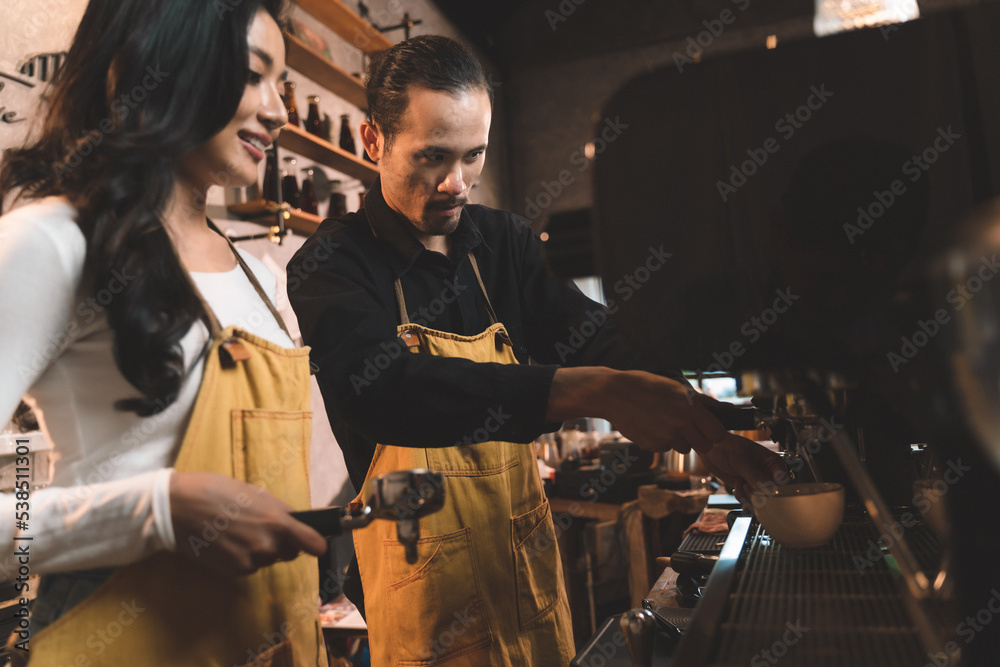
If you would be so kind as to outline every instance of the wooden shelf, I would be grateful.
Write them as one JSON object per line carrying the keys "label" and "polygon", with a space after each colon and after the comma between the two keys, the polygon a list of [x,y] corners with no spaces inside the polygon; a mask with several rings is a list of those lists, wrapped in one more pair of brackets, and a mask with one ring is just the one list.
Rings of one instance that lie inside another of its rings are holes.
{"label": "wooden shelf", "polygon": [[287,56],[287,64],[324,88],[363,110],[367,108],[365,89],[362,82],[328,60],[318,52],[293,35],[286,32]]}
{"label": "wooden shelf", "polygon": [[377,166],[345,151],[338,147],[296,126],[286,125],[280,135],[278,142],[279,148],[286,149],[360,180],[367,186],[374,182],[378,175]]}
{"label": "wooden shelf", "polygon": [[[275,214],[277,210],[277,203],[262,200],[258,200],[251,202],[229,205],[226,210],[240,218],[268,225],[273,224]],[[320,217],[297,209],[292,209],[288,211],[285,223],[286,227],[298,232],[308,235],[314,232],[324,219]]]}
{"label": "wooden shelf", "polygon": [[393,46],[392,42],[359,16],[340,0],[296,0],[296,4],[313,16],[346,40],[353,46],[366,53],[371,53],[387,49]]}

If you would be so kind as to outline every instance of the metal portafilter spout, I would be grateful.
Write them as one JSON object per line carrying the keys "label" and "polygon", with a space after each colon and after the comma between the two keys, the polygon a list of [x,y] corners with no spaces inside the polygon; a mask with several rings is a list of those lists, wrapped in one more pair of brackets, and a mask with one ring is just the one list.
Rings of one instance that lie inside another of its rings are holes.
{"label": "metal portafilter spout", "polygon": [[290,513],[293,517],[312,527],[327,537],[364,527],[376,519],[397,521],[397,537],[404,546],[407,560],[411,564],[417,561],[417,542],[420,536],[419,519],[442,509],[444,502],[443,475],[424,469],[412,469],[383,474],[367,481],[361,495],[367,502],[361,509],[351,510],[340,507],[333,507]]}

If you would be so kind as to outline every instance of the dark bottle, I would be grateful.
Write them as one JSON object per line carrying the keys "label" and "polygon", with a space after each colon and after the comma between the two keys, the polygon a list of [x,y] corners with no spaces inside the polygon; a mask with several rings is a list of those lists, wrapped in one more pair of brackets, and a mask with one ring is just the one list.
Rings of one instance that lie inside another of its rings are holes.
{"label": "dark bottle", "polygon": [[295,158],[291,157],[284,157],[285,167],[282,174],[282,189],[281,187],[283,201],[288,203],[293,208],[299,208],[300,193],[296,175]]}
{"label": "dark bottle", "polygon": [[365,193],[363,190],[359,195],[359,210],[363,209],[365,204]]}
{"label": "dark bottle", "polygon": [[344,113],[341,117],[341,128],[339,142],[339,147],[355,156],[357,153],[353,133],[349,121],[349,115]]}
{"label": "dark bottle", "polygon": [[284,85],[284,101],[288,117],[288,124],[298,127],[300,123],[294,92],[295,90],[295,83],[291,81],[286,81]]}
{"label": "dark bottle", "polygon": [[277,153],[274,148],[270,148],[265,151],[266,159],[266,164],[264,177],[262,187],[262,195],[264,200],[274,202],[278,202],[279,184],[279,173]]}
{"label": "dark bottle", "polygon": [[322,123],[318,108],[319,96],[308,96],[308,112],[305,127],[306,130],[315,136],[322,138],[323,131],[322,128]]}
{"label": "dark bottle", "polygon": [[313,181],[314,168],[302,169],[304,176],[302,182],[301,191],[299,201],[299,207],[302,212],[318,215],[318,204]]}
{"label": "dark bottle", "polygon": [[339,218],[347,215],[347,203],[345,194],[341,190],[341,181],[337,180],[330,181],[331,188],[331,192],[328,212],[327,213],[327,218]]}

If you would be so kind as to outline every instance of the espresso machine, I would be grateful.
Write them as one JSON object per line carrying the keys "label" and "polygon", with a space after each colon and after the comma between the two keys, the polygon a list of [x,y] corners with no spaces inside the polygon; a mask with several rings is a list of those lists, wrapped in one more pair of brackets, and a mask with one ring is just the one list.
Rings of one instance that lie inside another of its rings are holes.
{"label": "espresso machine", "polygon": [[686,632],[653,660],[647,634],[654,625],[636,609],[622,621],[636,664],[689,665],[997,665],[1000,656],[1000,540],[992,519],[1000,498],[1000,201],[1000,48],[986,35],[1000,27],[997,5],[985,4],[896,25],[888,43],[877,28],[709,58],[682,72],[667,66],[627,82],[603,110],[630,127],[595,160],[595,255],[606,287],[642,266],[651,246],[674,254],[668,263],[626,299],[618,299],[612,324],[656,367],[732,376],[782,450],[796,481],[841,482],[847,491],[847,510],[837,535],[824,548],[782,548],[751,515],[736,518]]}

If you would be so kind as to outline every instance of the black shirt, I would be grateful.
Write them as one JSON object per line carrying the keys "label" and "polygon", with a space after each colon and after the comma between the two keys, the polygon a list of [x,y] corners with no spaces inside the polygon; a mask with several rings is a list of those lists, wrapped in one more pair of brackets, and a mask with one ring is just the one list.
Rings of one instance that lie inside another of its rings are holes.
{"label": "black shirt", "polygon": [[[378,442],[396,446],[433,447],[480,442],[489,424],[489,439],[526,443],[560,426],[545,419],[553,376],[559,365],[602,365],[623,369],[646,368],[612,331],[604,306],[585,297],[571,282],[554,279],[543,266],[540,244],[530,228],[512,214],[478,205],[466,205],[450,241],[450,257],[424,248],[384,200],[377,180],[365,198],[366,208],[341,218],[325,220],[288,264],[288,293],[306,344],[312,347],[311,357],[333,430],[341,447],[354,488],[360,490]],[[476,335],[490,326],[490,317],[467,255],[474,253],[492,306],[510,336],[519,365],[481,363],[409,352],[396,333],[400,320],[393,280],[399,276],[410,321],[461,335]]]}

